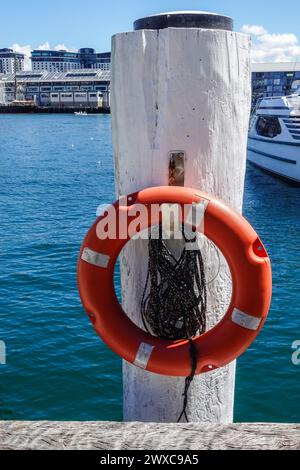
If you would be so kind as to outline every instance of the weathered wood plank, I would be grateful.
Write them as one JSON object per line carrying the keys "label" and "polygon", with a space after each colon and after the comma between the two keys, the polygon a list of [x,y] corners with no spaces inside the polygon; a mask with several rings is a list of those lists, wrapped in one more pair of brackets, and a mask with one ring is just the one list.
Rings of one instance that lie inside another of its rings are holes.
{"label": "weathered wood plank", "polygon": [[[242,208],[250,102],[250,61],[248,36],[227,31],[189,28],[169,28],[161,30],[144,30],[117,34],[112,39],[112,76],[111,89],[112,129],[114,153],[116,186],[118,197],[147,187],[169,185],[170,151],[185,151],[185,186],[199,189],[220,198],[240,212]],[[184,378],[167,377],[147,372],[123,361],[123,414],[126,421],[160,422],[169,423],[176,422],[182,408],[182,394],[184,387]],[[190,422],[208,422],[218,424],[233,423],[233,413],[236,362],[232,363],[224,368],[196,377],[191,386],[187,413]],[[134,323],[143,328],[140,309],[148,266],[148,246],[146,240],[136,240],[127,244],[120,256],[120,266],[123,308]],[[230,302],[232,285],[228,266],[225,260],[211,243],[205,243],[202,249],[206,270],[207,279],[214,279],[209,284],[207,317],[209,330],[216,325],[224,315]]]}
{"label": "weathered wood plank", "polygon": [[158,424],[103,422],[54,422],[44,421],[36,422],[1,421],[0,426],[0,450],[56,450],[162,450],[232,450],[300,450],[300,425],[286,424],[234,424],[225,426],[206,424]]}

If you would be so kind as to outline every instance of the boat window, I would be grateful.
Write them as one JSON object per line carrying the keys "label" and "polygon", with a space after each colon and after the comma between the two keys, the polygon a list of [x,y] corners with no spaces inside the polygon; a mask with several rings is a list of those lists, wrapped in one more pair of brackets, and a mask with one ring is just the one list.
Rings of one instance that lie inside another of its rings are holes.
{"label": "boat window", "polygon": [[274,138],[282,132],[280,123],[278,118],[277,117],[267,116],[260,116],[256,124],[256,130],[259,135],[270,138]]}

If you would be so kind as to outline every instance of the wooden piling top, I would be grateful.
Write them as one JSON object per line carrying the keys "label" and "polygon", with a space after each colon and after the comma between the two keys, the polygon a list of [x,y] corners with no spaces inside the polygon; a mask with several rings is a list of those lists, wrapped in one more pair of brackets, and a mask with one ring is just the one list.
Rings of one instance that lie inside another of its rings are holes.
{"label": "wooden piling top", "polygon": [[300,425],[286,424],[240,424],[222,425],[200,424],[158,424],[107,422],[70,422],[36,421],[27,422],[21,421],[0,421],[0,450],[195,450],[300,450]]}

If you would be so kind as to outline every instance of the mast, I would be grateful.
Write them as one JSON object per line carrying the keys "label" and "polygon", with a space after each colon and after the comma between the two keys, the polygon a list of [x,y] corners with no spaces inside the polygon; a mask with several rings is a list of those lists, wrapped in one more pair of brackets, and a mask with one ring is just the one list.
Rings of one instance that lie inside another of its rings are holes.
{"label": "mast", "polygon": [[16,102],[17,98],[17,74],[16,76],[17,70],[17,53],[18,52],[14,51],[14,83],[15,87],[14,94],[14,99]]}

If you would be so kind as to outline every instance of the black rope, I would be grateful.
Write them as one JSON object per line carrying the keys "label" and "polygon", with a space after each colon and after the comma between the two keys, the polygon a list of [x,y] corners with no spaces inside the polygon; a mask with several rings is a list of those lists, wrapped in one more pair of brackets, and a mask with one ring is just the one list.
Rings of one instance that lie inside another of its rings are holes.
{"label": "black rope", "polygon": [[184,417],[188,423],[187,410],[188,403],[188,392],[195,375],[197,367],[197,350],[192,339],[206,331],[207,294],[203,258],[199,248],[190,250],[188,245],[197,239],[187,241],[184,235],[184,226],[182,230],[185,242],[181,256],[177,260],[171,252],[163,238],[161,225],[158,239],[151,238],[151,230],[149,234],[149,253],[148,272],[142,299],[141,308],[142,319],[146,331],[162,339],[175,340],[188,339],[190,344],[189,348],[191,361],[191,375],[186,378],[183,396],[183,409],[179,417],[178,422]]}
{"label": "black rope", "polygon": [[187,415],[186,408],[187,410],[188,400],[188,392],[195,375],[197,367],[197,350],[195,344],[190,338],[189,342],[190,346],[189,352],[190,350],[190,355],[192,368],[190,376],[186,377],[185,381],[185,385],[183,395],[183,408],[181,413],[177,421],[179,423],[181,420],[183,416],[184,416],[187,422],[189,421]]}

